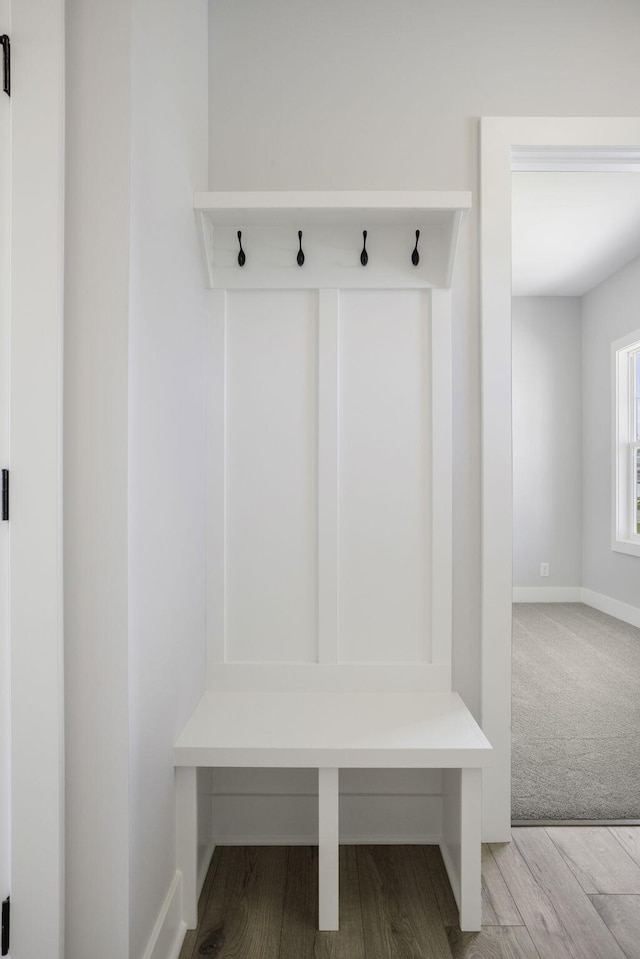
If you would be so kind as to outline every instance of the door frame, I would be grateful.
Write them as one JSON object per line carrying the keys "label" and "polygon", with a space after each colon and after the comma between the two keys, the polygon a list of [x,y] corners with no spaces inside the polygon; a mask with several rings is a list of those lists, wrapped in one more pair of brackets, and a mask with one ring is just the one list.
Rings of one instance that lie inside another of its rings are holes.
{"label": "door frame", "polygon": [[554,148],[556,156],[566,148],[573,163],[581,153],[592,156],[596,151],[637,150],[640,145],[640,118],[551,117],[482,117],[480,127],[481,261],[482,373],[482,497],[481,611],[482,727],[494,747],[493,766],[485,771],[484,788],[483,841],[509,841],[511,817],[511,731],[512,504],[511,317],[511,186],[513,148]]}
{"label": "door frame", "polygon": [[18,0],[11,4],[12,80],[11,111],[11,145],[10,386],[9,423],[11,480],[9,601],[11,677],[11,953],[19,956],[44,955],[57,959],[64,957],[64,766],[62,560],[62,356],[64,264],[64,0]]}
{"label": "door frame", "polygon": [[[10,664],[8,594],[9,572],[9,531],[7,523],[0,523],[0,899],[4,900],[10,891]],[[3,93],[0,97],[0,467],[7,468],[9,460],[9,284],[10,266],[10,227],[8,215],[10,207],[10,101]],[[0,0],[0,34],[10,34],[10,0]]]}

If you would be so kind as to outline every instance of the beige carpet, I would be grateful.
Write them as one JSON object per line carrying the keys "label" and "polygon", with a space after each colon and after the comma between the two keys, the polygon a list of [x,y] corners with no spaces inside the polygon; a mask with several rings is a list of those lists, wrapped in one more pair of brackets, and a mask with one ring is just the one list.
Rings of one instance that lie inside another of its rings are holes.
{"label": "beige carpet", "polygon": [[513,705],[512,820],[640,819],[640,630],[582,604],[513,604]]}

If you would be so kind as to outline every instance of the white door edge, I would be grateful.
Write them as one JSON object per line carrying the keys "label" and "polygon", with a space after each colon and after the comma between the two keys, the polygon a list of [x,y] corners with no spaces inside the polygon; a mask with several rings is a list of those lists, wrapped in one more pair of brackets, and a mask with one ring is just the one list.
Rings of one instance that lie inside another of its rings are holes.
{"label": "white door edge", "polygon": [[12,4],[11,187],[11,384],[10,413],[11,499],[10,515],[11,753],[11,955],[63,958],[64,773],[61,486],[64,187],[64,0],[21,0]]}

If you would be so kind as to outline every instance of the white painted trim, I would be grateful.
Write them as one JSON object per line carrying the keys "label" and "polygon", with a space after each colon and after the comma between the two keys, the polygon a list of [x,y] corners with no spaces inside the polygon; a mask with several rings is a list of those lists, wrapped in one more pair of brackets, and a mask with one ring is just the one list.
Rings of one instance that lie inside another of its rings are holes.
{"label": "white painted trim", "polygon": [[582,587],[514,587],[512,595],[513,603],[582,603]]}
{"label": "white painted trim", "polygon": [[[10,430],[11,480],[10,561],[11,709],[11,791],[12,895],[11,950],[14,956],[46,955],[52,959],[64,957],[64,719],[62,557],[62,366],[64,273],[65,5],[63,0],[22,0],[11,4],[11,35],[13,42],[11,116],[11,389]],[[37,920],[31,908],[37,903]]]}
{"label": "white painted trim", "polygon": [[512,170],[520,172],[640,172],[640,150],[635,148],[588,149],[584,147],[540,146],[523,146],[513,148]]}
{"label": "white painted trim", "polygon": [[197,837],[198,829],[198,820],[197,771],[195,767],[183,767],[175,769],[176,779],[176,860],[178,871],[182,874],[181,891],[181,918],[189,929],[197,928],[197,910],[198,900],[197,889],[198,867],[197,863],[198,845]]}
{"label": "white painted trim", "polygon": [[510,750],[512,551],[511,351],[511,185],[512,149],[519,146],[575,148],[590,155],[599,150],[637,149],[640,144],[640,118],[598,118],[580,117],[523,118],[496,117],[481,119],[480,153],[481,203],[482,420],[482,602],[481,619],[482,641],[482,728],[494,747],[493,767],[484,771],[484,841],[508,841],[510,837]]}
{"label": "white painted trim", "polygon": [[640,556],[640,537],[635,532],[636,502],[636,464],[629,461],[629,457],[634,429],[633,397],[635,392],[630,373],[630,353],[640,340],[640,330],[637,329],[611,344],[611,544],[612,551]]}
{"label": "white painted trim", "polygon": [[209,292],[209,313],[206,336],[206,483],[206,564],[207,602],[206,606],[207,672],[210,683],[211,676],[226,657],[226,469],[226,407],[227,397],[226,375],[227,295],[222,289]]}
{"label": "white painted trim", "polygon": [[432,608],[431,637],[431,661],[435,664],[451,664],[453,547],[452,540],[453,517],[452,476],[453,451],[452,442],[452,358],[451,335],[451,292],[447,290],[434,290],[431,295],[431,350],[432,408],[431,431],[432,465],[431,551],[431,600]]}
{"label": "white painted trim", "polygon": [[196,888],[198,901],[200,898],[208,870],[209,870],[216,846],[216,840],[212,837],[208,843],[199,868],[198,872]]}
{"label": "white painted trim", "polygon": [[582,602],[598,610],[614,617],[635,627],[640,628],[640,608],[631,605],[591,590],[587,588],[582,588]]}
{"label": "white painted trim", "polygon": [[451,888],[458,910],[460,909],[460,879],[454,863],[453,855],[447,842],[443,838],[438,843],[441,853]]}
{"label": "white painted trim", "polygon": [[515,587],[513,591],[513,603],[582,603],[638,628],[640,628],[640,608],[586,588],[582,587],[547,587],[537,588]]}
{"label": "white painted trim", "polygon": [[[10,750],[11,728],[9,593],[9,523],[2,523],[0,529],[0,899],[4,899],[10,892],[11,861],[10,824],[11,763]],[[0,465],[5,468],[9,463],[10,445],[9,441],[10,369],[10,257],[0,256]],[[11,146],[10,142],[11,102],[7,96],[0,98],[0,206],[8,212],[0,221],[0,248],[7,251],[10,247],[10,174]],[[0,0],[0,33],[10,34],[10,0]]]}
{"label": "white painted trim", "polygon": [[[223,835],[215,837],[216,844],[227,846],[261,846],[317,845],[318,837],[316,833],[303,834],[277,835],[270,834],[260,835]],[[357,845],[387,844],[394,845],[440,845],[442,835],[438,833],[414,834],[359,834],[355,835],[340,833],[340,844]]]}
{"label": "white painted trim", "polygon": [[207,687],[209,690],[228,691],[262,692],[267,691],[293,692],[305,689],[309,691],[361,691],[446,692],[451,690],[451,664],[400,663],[400,664],[341,663],[236,663],[212,664]]}
{"label": "white painted trim", "polygon": [[460,929],[464,932],[480,932],[482,922],[481,869],[481,805],[482,773],[480,769],[461,769],[461,810],[460,843],[460,878],[461,882],[459,918]]}
{"label": "white painted trim", "polygon": [[481,771],[477,769],[449,770],[443,779],[443,791],[446,796],[443,819],[443,833],[440,845],[441,852],[449,880],[459,911],[459,923],[462,931],[480,931],[482,914],[481,888]]}
{"label": "white painted trim", "polygon": [[318,845],[319,871],[318,883],[319,893],[319,929],[322,931],[339,929],[339,768],[319,768],[318,773],[318,820],[319,824]]}
{"label": "white painted trim", "polygon": [[460,234],[462,225],[468,212],[459,210],[455,213],[448,224],[449,235],[447,245],[446,243],[447,255],[445,274],[445,287],[450,290],[452,285],[454,269],[456,260]]}
{"label": "white painted trim", "polygon": [[177,869],[164,901],[143,955],[143,959],[178,959],[187,929],[186,925],[181,918],[182,875]]}
{"label": "white painted trim", "polygon": [[635,556],[640,556],[640,541],[634,540],[623,540],[614,538],[612,541],[611,548],[613,551]]}
{"label": "white painted trim", "polygon": [[339,457],[339,292],[335,290],[320,290],[318,296],[318,506],[318,659],[320,663],[337,663],[339,659]]}
{"label": "white painted trim", "polygon": [[[178,959],[187,930],[187,925],[182,919],[182,873],[177,869],[158,916],[142,959]],[[200,897],[215,849],[215,840],[211,839],[208,845],[200,867],[197,879],[197,896]]]}
{"label": "white painted trim", "polygon": [[398,219],[392,214],[405,212],[411,218],[417,213],[428,213],[432,211],[465,212],[471,208],[471,193],[467,191],[252,191],[216,191],[210,192],[195,192],[194,197],[194,209],[215,214],[216,219],[223,220],[226,214],[231,214],[227,218],[232,225],[236,225],[238,213],[249,213],[257,217],[263,210],[270,220],[279,214],[293,213],[296,218],[303,212],[307,213],[315,211],[325,218],[343,221],[345,213],[354,213],[359,224],[363,211],[376,212],[378,222],[387,215],[391,220]]}

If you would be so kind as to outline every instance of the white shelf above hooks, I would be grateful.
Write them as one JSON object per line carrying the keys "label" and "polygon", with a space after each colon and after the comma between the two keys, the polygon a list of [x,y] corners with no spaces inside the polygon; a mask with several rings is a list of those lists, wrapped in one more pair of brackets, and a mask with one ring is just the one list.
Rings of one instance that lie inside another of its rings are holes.
{"label": "white shelf above hooks", "polygon": [[[198,216],[210,288],[238,289],[301,288],[450,288],[460,228],[471,206],[470,192],[380,191],[284,192],[211,192],[194,194],[194,208]],[[362,232],[367,229],[368,265],[361,266]],[[244,267],[238,265],[238,230],[242,231],[242,244],[246,259]],[[416,241],[415,230],[420,230],[418,266],[413,265],[411,257]],[[298,266],[299,230],[303,231],[304,266]]]}

